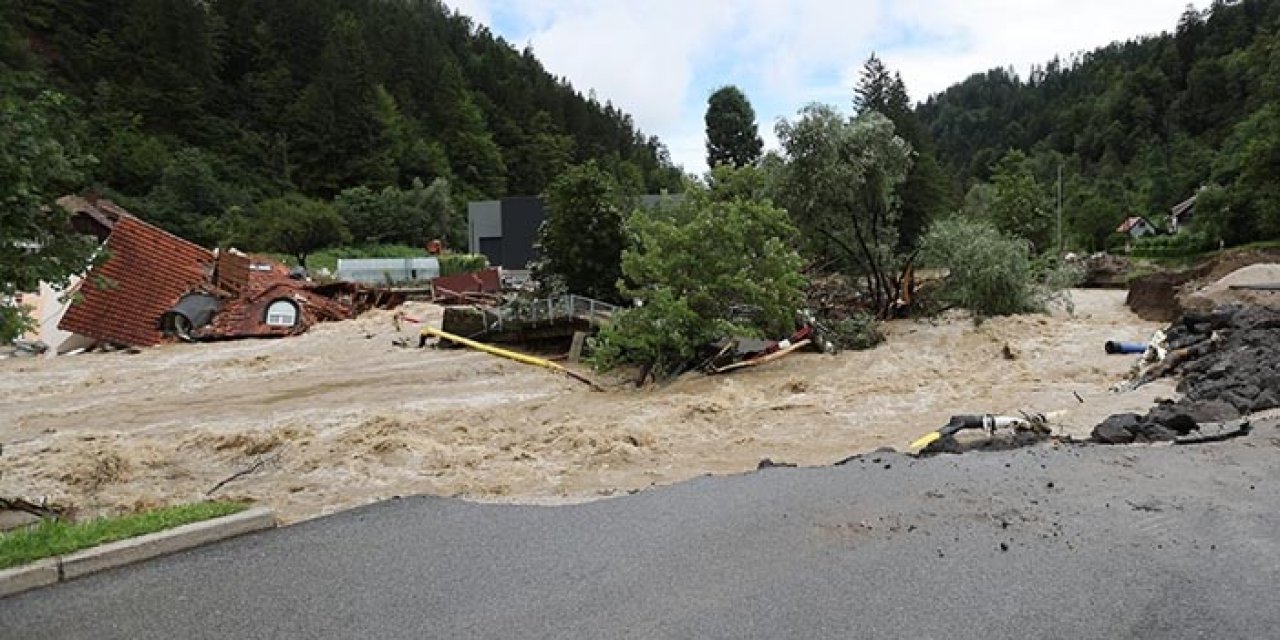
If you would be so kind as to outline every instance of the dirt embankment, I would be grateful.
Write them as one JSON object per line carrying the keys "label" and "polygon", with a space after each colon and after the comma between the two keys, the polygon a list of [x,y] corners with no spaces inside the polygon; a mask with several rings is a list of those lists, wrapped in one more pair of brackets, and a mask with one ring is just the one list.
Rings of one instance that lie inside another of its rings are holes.
{"label": "dirt embankment", "polygon": [[[1105,340],[1142,340],[1158,327],[1125,310],[1121,291],[1075,291],[1076,313],[994,319],[977,328],[967,319],[890,322],[887,342],[874,350],[837,355],[799,354],[754,370],[714,378],[692,373],[666,386],[642,390],[622,386],[601,394],[563,376],[469,351],[399,348],[395,341],[417,342],[414,327],[394,328],[389,311],[323,326],[291,339],[159,347],[138,355],[93,354],[49,360],[0,361],[0,421],[5,449],[0,459],[0,495],[47,497],[91,514],[200,499],[221,480],[266,459],[259,470],[222,487],[216,496],[256,500],[278,508],[285,521],[295,521],[397,495],[426,494],[533,503],[586,500],[704,475],[749,472],[763,459],[818,466],[883,446],[901,447],[958,413],[1037,411],[1050,415],[1055,432],[1083,437],[1108,414],[1146,411],[1156,397],[1173,395],[1172,383],[1151,384],[1134,393],[1114,394],[1108,388],[1126,377],[1133,359],[1104,356]],[[408,315],[439,323],[439,307],[407,308]]]}
{"label": "dirt embankment", "polygon": [[1253,265],[1271,263],[1280,263],[1280,249],[1255,249],[1228,252],[1190,268],[1176,271],[1162,271],[1132,280],[1125,304],[1142,319],[1155,322],[1173,322],[1186,311],[1208,311],[1214,306],[1194,297],[1196,292],[1243,268]]}

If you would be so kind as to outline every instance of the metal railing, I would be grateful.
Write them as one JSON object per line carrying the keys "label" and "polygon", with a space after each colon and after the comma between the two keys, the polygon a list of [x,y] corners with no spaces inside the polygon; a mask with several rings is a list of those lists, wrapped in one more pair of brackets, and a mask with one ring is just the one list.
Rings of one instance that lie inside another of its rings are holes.
{"label": "metal railing", "polygon": [[515,301],[494,310],[487,310],[486,314],[492,317],[487,323],[490,331],[502,331],[509,324],[518,324],[524,327],[551,324],[567,321],[584,321],[595,327],[607,323],[618,310],[618,306],[583,296],[573,295],[566,295],[528,301]]}

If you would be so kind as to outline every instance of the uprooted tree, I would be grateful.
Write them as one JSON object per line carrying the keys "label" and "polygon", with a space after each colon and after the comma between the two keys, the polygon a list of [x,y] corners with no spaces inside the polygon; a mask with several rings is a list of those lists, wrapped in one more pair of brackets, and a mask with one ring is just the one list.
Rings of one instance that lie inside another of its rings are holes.
{"label": "uprooted tree", "polygon": [[905,180],[913,159],[910,145],[895,134],[892,122],[873,110],[851,119],[827,105],[812,105],[802,110],[798,122],[781,121],[776,129],[787,158],[781,182],[781,197],[803,235],[810,253],[830,259],[834,268],[865,282],[871,305],[878,318],[890,317],[902,293],[903,273],[912,260],[898,251],[899,202],[894,190]]}
{"label": "uprooted tree", "polygon": [[[627,311],[600,334],[593,359],[602,370],[629,363],[644,366],[663,376],[691,364],[701,347],[724,336],[782,336],[794,330],[795,314],[803,298],[804,281],[800,273],[801,259],[792,244],[796,232],[785,212],[766,200],[753,200],[731,191],[721,191],[700,186],[689,189],[683,200],[633,212],[626,223],[631,243],[623,253],[621,290],[643,305]],[[745,182],[732,179],[733,168],[716,168],[717,184]],[[737,171],[758,171],[749,167]]]}

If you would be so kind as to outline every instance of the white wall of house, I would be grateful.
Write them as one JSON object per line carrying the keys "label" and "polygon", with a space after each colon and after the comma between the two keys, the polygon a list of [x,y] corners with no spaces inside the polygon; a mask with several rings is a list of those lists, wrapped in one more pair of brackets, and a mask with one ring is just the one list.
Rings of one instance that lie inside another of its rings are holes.
{"label": "white wall of house", "polygon": [[1134,239],[1149,235],[1154,235],[1157,231],[1151,224],[1145,220],[1142,220],[1129,229],[1129,235]]}
{"label": "white wall of house", "polygon": [[[66,290],[55,288],[42,282],[38,292],[22,294],[21,304],[32,307],[32,314],[38,323],[36,328],[20,339],[43,342],[50,347],[46,355],[51,357],[57,354],[92,345],[94,341],[79,335],[59,329],[58,326],[69,306],[69,302],[62,299]],[[81,278],[77,277],[72,280],[69,290],[73,290],[79,286]]]}

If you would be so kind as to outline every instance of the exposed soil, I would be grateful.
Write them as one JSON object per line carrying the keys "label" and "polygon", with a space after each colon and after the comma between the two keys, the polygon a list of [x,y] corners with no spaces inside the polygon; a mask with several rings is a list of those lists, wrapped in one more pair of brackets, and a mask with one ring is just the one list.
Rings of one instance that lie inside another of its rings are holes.
{"label": "exposed soil", "polygon": [[[1248,250],[1232,250],[1190,268],[1176,271],[1162,271],[1132,280],[1126,303],[1140,318],[1157,322],[1172,322],[1188,310],[1208,311],[1213,306],[1196,297],[1197,292],[1241,269],[1253,265],[1271,263],[1280,263],[1280,249],[1252,249]],[[1220,299],[1215,301],[1219,304],[1225,301]]]}
{"label": "exposed soil", "polygon": [[[534,503],[578,501],[697,477],[753,471],[764,457],[782,464],[821,465],[886,446],[899,448],[957,413],[1005,413],[1029,410],[1048,414],[1056,433],[1082,437],[1109,414],[1146,411],[1157,397],[1173,397],[1172,382],[1162,381],[1122,395],[1108,389],[1125,378],[1135,359],[1103,355],[1105,340],[1144,340],[1160,325],[1140,320],[1125,308],[1123,291],[1074,291],[1076,315],[1003,317],[977,327],[961,316],[938,322],[898,321],[887,326],[888,342],[874,350],[830,355],[798,354],[769,365],[717,378],[691,374],[662,387],[638,391],[620,384],[604,394],[546,371],[470,351],[401,348],[392,341],[418,342],[412,324],[396,331],[390,312],[374,312],[357,320],[324,325],[291,339],[158,347],[139,354],[91,354],[48,360],[0,360],[1,495],[43,496],[92,514],[201,499],[217,482],[266,458],[261,470],[227,484],[216,496],[257,500],[275,507],[285,521],[296,521],[396,495],[427,494]],[[406,314],[439,324],[440,308],[416,304]]]}

